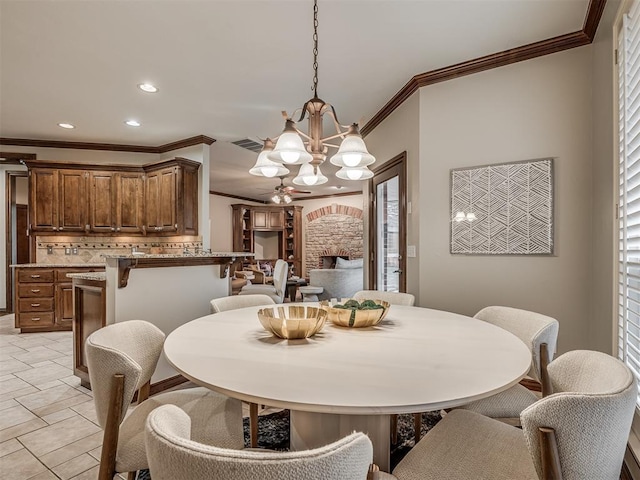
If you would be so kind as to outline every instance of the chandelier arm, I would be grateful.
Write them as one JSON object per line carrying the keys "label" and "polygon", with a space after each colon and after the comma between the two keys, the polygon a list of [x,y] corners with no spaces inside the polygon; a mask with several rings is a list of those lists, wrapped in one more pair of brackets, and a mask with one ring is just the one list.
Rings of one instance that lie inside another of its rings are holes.
{"label": "chandelier arm", "polygon": [[327,143],[323,143],[324,146],[326,147],[330,147],[334,148],[339,149],[339,145],[331,144]]}
{"label": "chandelier arm", "polygon": [[323,143],[327,140],[332,140],[336,138],[345,138],[347,132],[340,132],[338,133],[327,137],[321,138],[321,140]]}

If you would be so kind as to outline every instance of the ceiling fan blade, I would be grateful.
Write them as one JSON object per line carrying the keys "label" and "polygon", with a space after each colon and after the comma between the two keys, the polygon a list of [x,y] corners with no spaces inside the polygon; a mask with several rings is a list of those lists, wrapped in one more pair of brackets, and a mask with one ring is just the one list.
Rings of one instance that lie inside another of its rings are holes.
{"label": "ceiling fan blade", "polygon": [[283,190],[289,193],[308,194],[312,193],[311,191],[299,190],[293,187],[287,186],[283,188]]}

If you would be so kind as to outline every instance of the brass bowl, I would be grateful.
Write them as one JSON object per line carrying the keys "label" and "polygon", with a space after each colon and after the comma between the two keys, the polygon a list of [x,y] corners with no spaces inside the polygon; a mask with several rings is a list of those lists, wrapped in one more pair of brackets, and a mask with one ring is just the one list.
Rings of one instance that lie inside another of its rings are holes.
{"label": "brass bowl", "polygon": [[327,311],[329,320],[336,325],[346,327],[352,327],[357,328],[373,326],[379,324],[385,317],[391,305],[387,302],[382,300],[372,299],[377,304],[383,306],[383,309],[367,310],[348,309],[334,308],[328,301],[321,302],[321,306]]}
{"label": "brass bowl", "polygon": [[293,305],[259,309],[258,313],[258,317],[263,327],[275,336],[285,339],[301,339],[310,337],[314,335],[322,329],[327,319],[327,311],[321,308],[315,307]]}

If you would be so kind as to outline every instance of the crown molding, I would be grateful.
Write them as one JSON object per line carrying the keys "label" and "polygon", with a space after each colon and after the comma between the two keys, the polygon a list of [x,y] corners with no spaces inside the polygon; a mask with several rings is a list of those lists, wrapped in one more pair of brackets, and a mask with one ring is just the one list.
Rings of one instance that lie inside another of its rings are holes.
{"label": "crown molding", "polygon": [[231,198],[241,200],[247,201],[264,204],[268,204],[268,202],[263,200],[258,200],[251,198],[237,195],[214,191],[210,190],[208,194],[214,195]]}
{"label": "crown molding", "polygon": [[85,150],[117,151],[121,152],[157,154],[165,153],[182,148],[203,144],[210,145],[217,140],[204,135],[200,135],[162,145],[156,147],[150,146],[131,145],[102,143],[80,142],[74,142],[50,140],[43,140],[25,139],[0,137],[0,145],[23,146],[29,147],[48,148],[78,149]]}
{"label": "crown molding", "polygon": [[365,136],[372,132],[375,128],[406,100],[421,87],[504,66],[566,50],[590,44],[593,40],[607,0],[590,0],[582,30],[566,34],[488,55],[449,66],[415,75],[362,127],[361,134]]}

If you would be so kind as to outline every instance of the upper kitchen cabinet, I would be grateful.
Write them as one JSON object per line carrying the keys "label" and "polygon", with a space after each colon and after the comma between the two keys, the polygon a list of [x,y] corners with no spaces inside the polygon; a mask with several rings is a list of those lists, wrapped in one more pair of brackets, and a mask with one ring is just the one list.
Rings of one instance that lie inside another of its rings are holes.
{"label": "upper kitchen cabinet", "polygon": [[30,184],[30,229],[36,233],[75,233],[111,235],[134,234],[165,235],[198,235],[198,172],[200,164],[183,158],[175,159],[143,166],[107,166],[70,164],[36,161],[25,162],[29,168]]}
{"label": "upper kitchen cabinet", "polygon": [[169,161],[146,167],[145,196],[147,233],[191,235],[196,235],[198,230],[198,171],[200,164],[183,158],[176,158]]}
{"label": "upper kitchen cabinet", "polygon": [[139,172],[92,171],[89,175],[89,217],[90,231],[98,233],[123,233],[132,234],[144,232],[144,224],[143,220],[144,212],[143,200],[144,196],[144,174]]}
{"label": "upper kitchen cabinet", "polygon": [[283,213],[282,209],[259,209],[257,208],[253,210],[253,226],[254,230],[280,230],[284,228]]}
{"label": "upper kitchen cabinet", "polygon": [[32,168],[30,172],[30,222],[32,230],[44,232],[85,232],[87,224],[87,171],[68,169],[61,170],[49,168]]}

